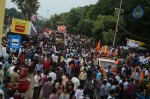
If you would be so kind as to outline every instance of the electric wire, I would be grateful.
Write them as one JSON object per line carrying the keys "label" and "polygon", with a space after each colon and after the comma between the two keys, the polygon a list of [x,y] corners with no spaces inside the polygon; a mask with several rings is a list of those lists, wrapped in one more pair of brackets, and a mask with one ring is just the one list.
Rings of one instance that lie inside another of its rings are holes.
{"label": "electric wire", "polygon": [[150,40],[136,36],[129,32],[124,28],[120,25],[118,25],[120,28],[130,35],[136,38],[141,39],[147,41],[149,41],[150,43]]}

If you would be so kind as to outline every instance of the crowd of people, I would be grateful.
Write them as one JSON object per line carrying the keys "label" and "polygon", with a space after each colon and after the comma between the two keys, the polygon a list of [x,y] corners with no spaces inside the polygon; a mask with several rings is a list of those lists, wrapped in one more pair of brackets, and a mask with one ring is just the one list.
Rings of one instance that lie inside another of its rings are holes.
{"label": "crowd of people", "polygon": [[[43,99],[126,99],[124,98],[133,99],[150,99],[150,53],[142,53],[129,49],[127,50],[123,48],[118,47],[114,48],[110,48],[105,46],[101,47],[98,52],[93,45],[94,43],[87,38],[79,36],[65,36],[64,39],[65,43],[64,46],[55,43],[55,39],[49,35],[43,33],[38,35],[26,42],[22,42],[22,47],[18,50],[9,48],[9,37],[3,37],[3,42],[1,50],[0,61],[0,79],[1,83],[0,90],[0,99],[15,99],[14,94],[16,91],[19,92],[18,88],[19,80],[27,75],[26,71],[34,75],[33,94],[32,99],[38,99],[41,93]],[[108,63],[107,70],[104,69],[105,66],[98,61],[98,58],[103,58],[105,57],[113,58],[117,61],[114,63],[116,66],[112,68],[111,64]]]}

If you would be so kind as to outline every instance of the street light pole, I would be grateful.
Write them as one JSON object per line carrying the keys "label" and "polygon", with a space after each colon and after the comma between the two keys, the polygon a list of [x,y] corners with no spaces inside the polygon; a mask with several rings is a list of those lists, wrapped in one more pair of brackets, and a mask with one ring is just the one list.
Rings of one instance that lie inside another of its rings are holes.
{"label": "street light pole", "polygon": [[114,39],[113,44],[113,48],[115,46],[116,36],[117,31],[118,33],[118,27],[120,16],[120,15],[122,8],[122,0],[120,2],[120,6],[118,14],[116,26],[115,31]]}
{"label": "street light pole", "polygon": [[49,10],[47,10],[47,17],[49,17]]}

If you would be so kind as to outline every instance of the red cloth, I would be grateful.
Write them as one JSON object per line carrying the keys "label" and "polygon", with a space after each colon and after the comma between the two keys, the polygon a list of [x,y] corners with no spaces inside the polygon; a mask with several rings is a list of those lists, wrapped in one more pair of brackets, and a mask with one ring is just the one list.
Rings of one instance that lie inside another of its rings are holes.
{"label": "red cloth", "polygon": [[25,61],[25,55],[23,54],[22,53],[20,58],[21,58],[20,62],[21,60],[21,65],[24,65]]}
{"label": "red cloth", "polygon": [[27,79],[21,79],[19,82],[19,83],[18,87],[20,92],[22,93],[26,93],[24,92],[28,91],[30,83],[29,82]]}
{"label": "red cloth", "polygon": [[21,68],[21,72],[23,73],[21,78],[25,78],[27,75],[27,68]]}
{"label": "red cloth", "polygon": [[47,61],[44,61],[43,67],[44,65],[44,70],[45,70],[49,71],[51,66],[51,64],[50,60],[45,60]]}

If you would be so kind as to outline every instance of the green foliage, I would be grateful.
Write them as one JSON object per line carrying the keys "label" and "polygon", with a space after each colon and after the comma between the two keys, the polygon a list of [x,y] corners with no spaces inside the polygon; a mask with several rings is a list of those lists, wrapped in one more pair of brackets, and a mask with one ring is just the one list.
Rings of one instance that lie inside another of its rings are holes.
{"label": "green foliage", "polygon": [[6,7],[5,12],[5,16],[8,16],[12,18],[12,17],[20,19],[22,19],[22,15],[21,12],[18,11],[14,8],[7,9]]}
{"label": "green foliage", "polygon": [[[97,40],[101,39],[102,43],[110,45],[112,45],[114,35],[115,31],[117,16],[118,12],[114,10],[116,9],[114,8],[119,8],[120,2],[120,0],[99,0],[96,4],[83,7],[74,8],[67,13],[63,13],[58,15],[56,14],[44,23],[43,23],[45,27],[49,27],[56,30],[58,24],[64,24],[67,28],[68,33],[75,34],[79,34],[86,35],[90,37],[92,36],[95,40]],[[122,7],[123,10],[124,8],[124,12],[120,14],[120,16],[119,25],[120,25],[125,28],[128,32],[129,32],[136,36],[133,36],[128,34],[119,27],[118,28],[117,36],[116,40],[116,44],[121,44],[125,45],[126,41],[125,37],[127,37],[148,43],[150,42],[143,39],[136,38],[139,37],[147,39],[150,39],[149,29],[150,25],[150,20],[149,22],[150,16],[150,0],[132,0],[134,1],[128,0],[123,0]],[[25,14],[29,13],[28,20],[30,16],[30,14],[36,13],[40,5],[39,4],[38,0],[28,0],[13,0],[11,1],[17,4],[19,9]],[[140,4],[141,5],[144,11],[144,16],[140,19],[134,19],[132,16],[132,12],[135,7]]]}
{"label": "green foliage", "polygon": [[106,31],[108,32],[103,31],[102,34],[102,41],[104,44],[111,45],[113,41],[114,33],[114,31],[110,29],[111,30]]}
{"label": "green foliage", "polygon": [[125,49],[124,49],[122,53],[121,57],[126,58],[129,53],[129,50]]}
{"label": "green foliage", "polygon": [[[96,33],[95,36],[96,34],[95,38],[97,39],[101,39],[101,42],[108,45],[112,45],[115,31],[114,31],[116,24],[116,18],[115,16],[107,15],[108,16],[104,15],[100,15],[98,16],[96,21],[94,21],[94,24],[93,33]],[[116,42],[120,42],[121,41],[123,36],[124,36],[124,34],[121,30],[117,35],[117,37]],[[124,22],[122,16],[120,19],[120,23],[123,27],[124,26]]]}
{"label": "green foliage", "polygon": [[93,21],[86,19],[80,19],[80,20],[77,26],[78,28],[78,32],[85,35],[89,36],[93,36],[92,33]]}
{"label": "green foliage", "polygon": [[18,10],[19,8],[22,12],[24,16],[27,20],[30,20],[32,14],[36,14],[40,6],[39,2],[37,1],[39,0],[10,0],[18,6]]}

